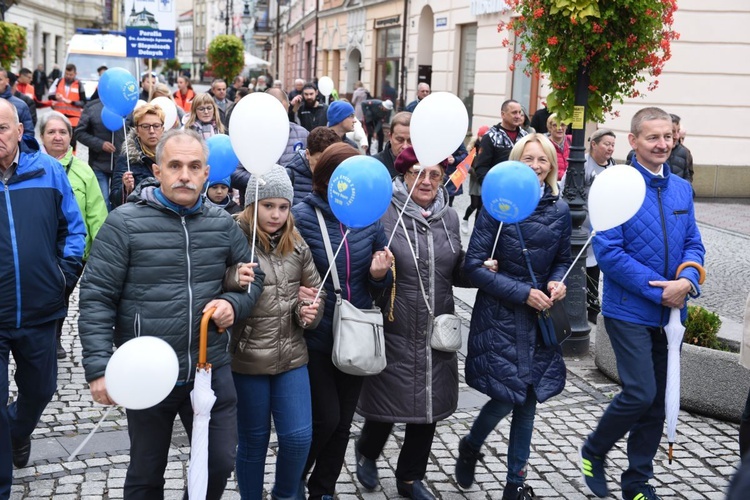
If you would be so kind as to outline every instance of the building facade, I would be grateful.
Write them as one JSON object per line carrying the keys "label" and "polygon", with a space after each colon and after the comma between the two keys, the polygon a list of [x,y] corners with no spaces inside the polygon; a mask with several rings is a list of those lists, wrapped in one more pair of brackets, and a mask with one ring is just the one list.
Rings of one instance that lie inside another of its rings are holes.
{"label": "building facade", "polygon": [[5,21],[24,27],[27,31],[27,48],[23,57],[17,64],[18,68],[24,67],[35,69],[38,64],[43,64],[48,74],[56,64],[62,67],[66,54],[66,45],[77,28],[100,28],[110,26],[111,20],[112,11],[112,4],[108,2],[106,11],[104,2],[93,0],[83,0],[72,2],[61,0],[29,0],[12,5],[5,14]]}

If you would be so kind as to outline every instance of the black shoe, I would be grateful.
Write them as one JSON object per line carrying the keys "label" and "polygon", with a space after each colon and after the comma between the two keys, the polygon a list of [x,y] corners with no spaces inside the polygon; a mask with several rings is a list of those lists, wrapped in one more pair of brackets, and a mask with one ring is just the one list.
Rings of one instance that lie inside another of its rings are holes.
{"label": "black shoe", "polygon": [[364,488],[368,490],[374,490],[379,484],[379,476],[377,466],[375,461],[361,455],[355,442],[356,473],[357,478]]}
{"label": "black shoe", "polygon": [[507,483],[504,489],[502,500],[531,500],[536,498],[532,487],[525,484]]}
{"label": "black shoe", "polygon": [[12,439],[12,461],[16,468],[24,468],[28,464],[31,448],[31,439],[29,435],[25,438],[16,440],[17,439]]}
{"label": "black shoe", "polygon": [[456,481],[461,488],[467,489],[471,487],[474,481],[476,462],[482,460],[484,455],[470,446],[467,441],[467,437],[463,437],[459,443],[458,451],[459,455],[456,462],[455,471]]}
{"label": "black shoe", "polygon": [[57,338],[57,346],[56,350],[57,354],[57,359],[62,360],[60,359],[65,359],[67,356],[67,354],[61,343],[61,339]]}
{"label": "black shoe", "polygon": [[595,311],[589,310],[587,314],[589,322],[594,324],[595,326],[597,323],[598,311]]}
{"label": "black shoe", "polygon": [[407,483],[397,479],[397,490],[399,495],[416,500],[436,500],[433,494],[429,492],[423,484],[421,480],[417,480],[412,483]]}

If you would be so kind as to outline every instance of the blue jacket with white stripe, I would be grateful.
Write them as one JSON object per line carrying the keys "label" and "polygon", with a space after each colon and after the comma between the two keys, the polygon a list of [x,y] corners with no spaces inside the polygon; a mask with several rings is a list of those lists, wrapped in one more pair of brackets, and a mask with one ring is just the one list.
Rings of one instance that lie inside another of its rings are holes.
{"label": "blue jacket with white stripe", "polygon": [[19,145],[20,151],[16,172],[2,186],[0,193],[0,292],[0,328],[19,328],[42,324],[66,316],[65,291],[74,289],[82,264],[86,231],[75,197],[64,170],[57,160],[41,152],[38,144],[33,137],[25,136]]}

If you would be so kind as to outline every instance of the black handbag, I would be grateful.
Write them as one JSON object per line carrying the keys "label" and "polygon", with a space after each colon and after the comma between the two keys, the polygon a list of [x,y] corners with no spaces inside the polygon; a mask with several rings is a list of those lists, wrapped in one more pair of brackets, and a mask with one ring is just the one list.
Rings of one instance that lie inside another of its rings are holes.
{"label": "black handbag", "polygon": [[[539,331],[543,345],[547,347],[555,347],[561,344],[571,336],[571,328],[569,318],[564,305],[564,300],[554,302],[551,308],[537,312],[537,316]],[[515,223],[523,254],[532,280],[533,286],[538,289],[539,288],[523,238],[519,224]]]}

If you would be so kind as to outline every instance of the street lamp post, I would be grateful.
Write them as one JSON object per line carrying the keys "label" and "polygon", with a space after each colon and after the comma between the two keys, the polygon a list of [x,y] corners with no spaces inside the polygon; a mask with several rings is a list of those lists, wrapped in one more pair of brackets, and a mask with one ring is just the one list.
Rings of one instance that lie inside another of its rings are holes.
{"label": "street lamp post", "polygon": [[232,16],[233,10],[233,0],[226,0],[225,24],[225,34],[228,35],[230,34],[230,17]]}
{"label": "street lamp post", "polygon": [[[585,66],[581,65],[578,70],[575,92],[572,143],[563,195],[569,206],[572,220],[571,251],[573,257],[578,254],[588,238],[587,232],[582,226],[586,217],[585,164],[585,111],[588,99],[589,75]],[[567,279],[566,310],[570,319],[572,336],[562,344],[563,354],[567,356],[580,356],[588,353],[590,328],[587,319],[586,296],[586,260],[584,255],[576,264]]]}

